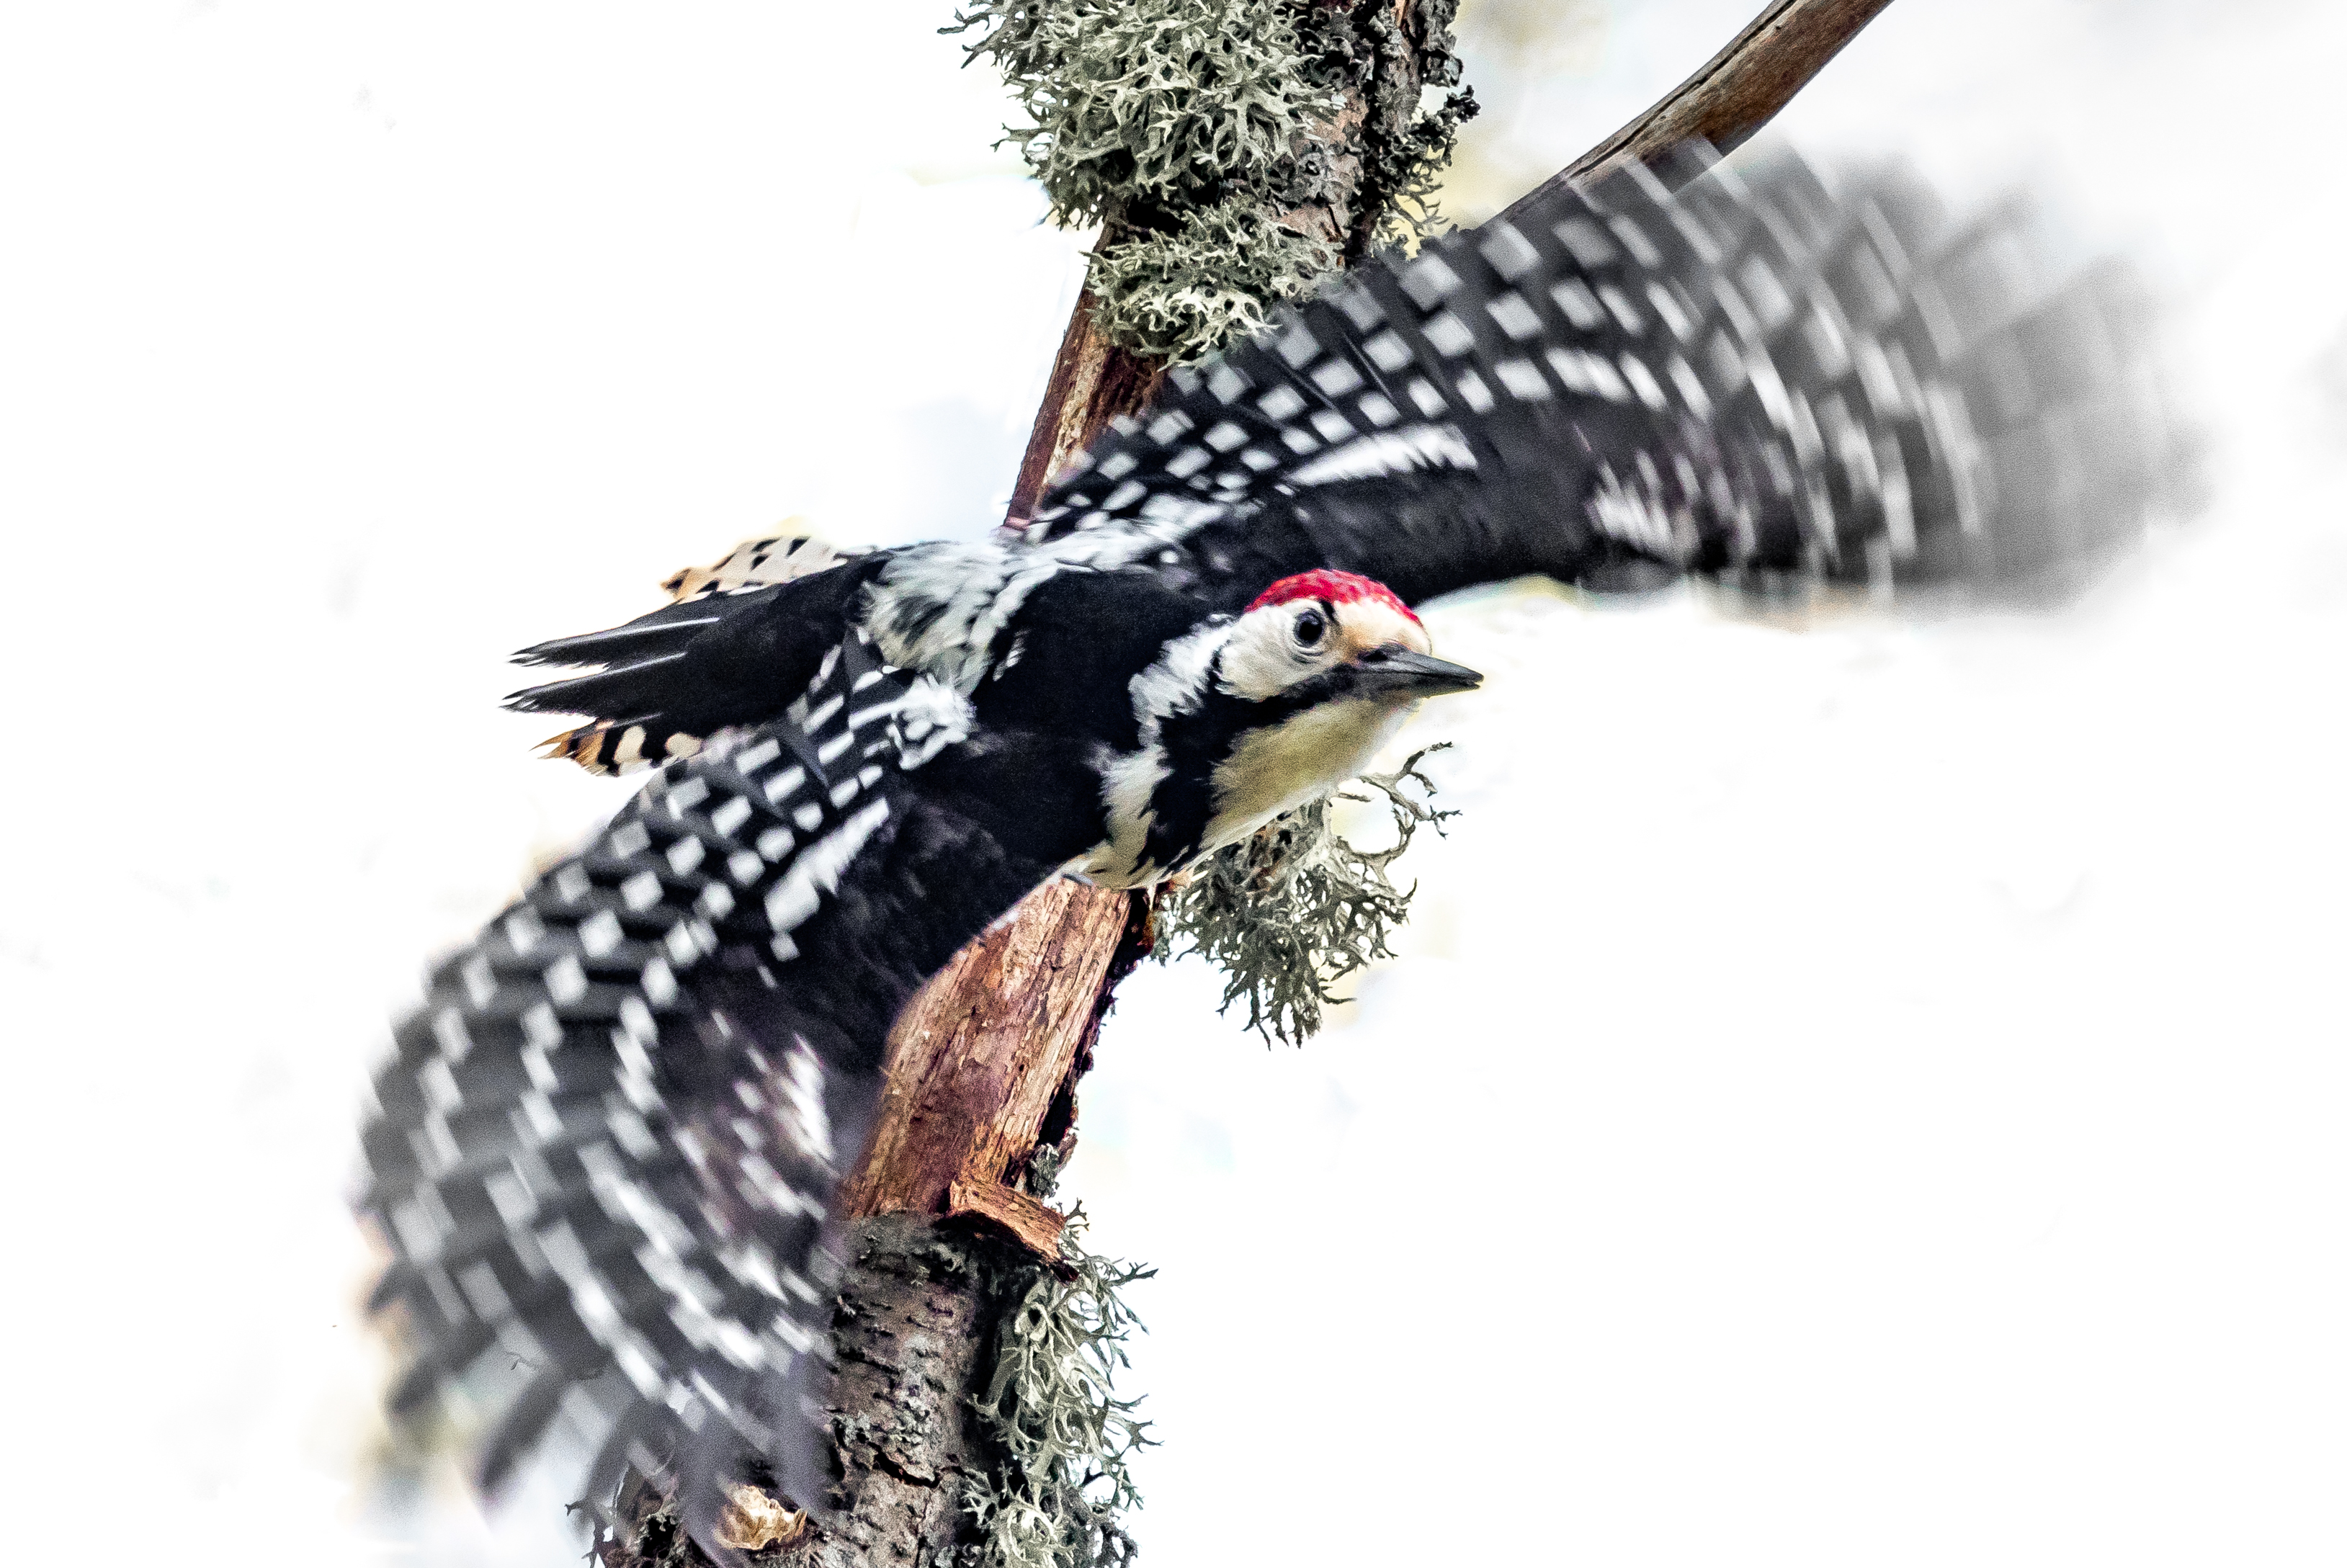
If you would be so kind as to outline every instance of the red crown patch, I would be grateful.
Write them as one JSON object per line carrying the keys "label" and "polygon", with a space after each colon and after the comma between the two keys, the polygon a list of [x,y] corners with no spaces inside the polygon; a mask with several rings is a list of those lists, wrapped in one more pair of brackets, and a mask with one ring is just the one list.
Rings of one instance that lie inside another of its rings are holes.
{"label": "red crown patch", "polygon": [[1247,607],[1248,611],[1302,600],[1318,600],[1333,605],[1365,600],[1381,602],[1418,623],[1418,616],[1384,584],[1358,574],[1334,569],[1319,569],[1289,576],[1272,584]]}

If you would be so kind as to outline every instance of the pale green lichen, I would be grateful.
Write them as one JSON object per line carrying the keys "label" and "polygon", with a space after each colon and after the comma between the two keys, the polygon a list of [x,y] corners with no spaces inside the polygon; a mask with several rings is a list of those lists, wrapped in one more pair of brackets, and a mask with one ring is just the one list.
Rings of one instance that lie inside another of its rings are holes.
{"label": "pale green lichen", "polygon": [[1197,359],[1266,325],[1271,302],[1301,296],[1337,263],[1335,248],[1279,225],[1259,204],[1238,198],[1185,213],[1174,232],[1144,234],[1102,251],[1094,257],[1090,278],[1100,322],[1111,339],[1133,350],[1178,362]]}
{"label": "pale green lichen", "polygon": [[1225,972],[1224,1010],[1244,1000],[1250,1030],[1294,1045],[1317,1032],[1336,983],[1379,958],[1391,957],[1389,936],[1406,919],[1414,889],[1397,886],[1388,873],[1421,825],[1436,828],[1455,814],[1432,807],[1433,784],[1418,765],[1437,745],[1414,753],[1393,774],[1365,776],[1358,782],[1377,789],[1390,810],[1396,832],[1395,843],[1381,850],[1362,851],[1332,829],[1327,797],[1290,813],[1248,840],[1218,851],[1160,906],[1160,958],[1175,956],[1175,942],[1215,963]]}
{"label": "pale green lichen", "polygon": [[1050,197],[1057,221],[1081,226],[1146,209],[1210,205],[1234,191],[1269,191],[1293,159],[1293,146],[1310,122],[1334,113],[1335,97],[1309,68],[1289,0],[984,0],[958,13],[949,32],[979,31],[968,54],[993,60],[1030,122],[1007,131]]}
{"label": "pale green lichen", "polygon": [[[1417,44],[1384,5],[1324,5],[1303,0],[978,0],[946,32],[977,34],[966,51],[996,66],[1018,99],[1024,119],[1006,130],[1048,195],[1056,221],[1105,226],[1087,282],[1110,340],[1137,353],[1176,361],[1197,360],[1262,327],[1273,304],[1303,296],[1344,261],[1346,246],[1403,241],[1428,231],[1433,178],[1448,161],[1456,122],[1473,112],[1472,97],[1459,87],[1448,23],[1456,0],[1420,0]],[[1349,211],[1350,232],[1336,235],[1327,212],[1299,218],[1299,210],[1327,200]],[[1334,179],[1340,158],[1351,160],[1357,190]]]}
{"label": "pale green lichen", "polygon": [[[1092,1255],[1080,1245],[1085,1218],[1078,1206],[1061,1235],[1061,1269],[1037,1268],[1000,1318],[990,1386],[972,1406],[1005,1458],[997,1473],[966,1476],[965,1502],[984,1537],[979,1558],[989,1568],[1122,1568],[1138,1551],[1122,1520],[1141,1500],[1129,1467],[1133,1453],[1152,1441],[1135,1413],[1139,1400],[1117,1398],[1114,1377],[1128,1365],[1125,1342],[1140,1325],[1120,1293],[1154,1270]],[[1057,1156],[1045,1149],[1029,1183],[1047,1192]]]}

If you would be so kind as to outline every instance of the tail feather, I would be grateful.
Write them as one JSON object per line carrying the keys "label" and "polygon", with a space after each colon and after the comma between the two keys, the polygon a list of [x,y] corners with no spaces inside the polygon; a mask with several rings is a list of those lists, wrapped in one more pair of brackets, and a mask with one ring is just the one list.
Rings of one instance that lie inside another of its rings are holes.
{"label": "tail feather", "polygon": [[747,539],[712,567],[684,569],[665,579],[661,586],[680,604],[693,604],[722,596],[752,591],[803,578],[870,553],[869,547],[841,547],[806,536],[779,535]]}
{"label": "tail feather", "polygon": [[708,738],[661,723],[655,716],[648,715],[629,720],[598,723],[559,733],[538,744],[538,755],[573,762],[590,774],[619,774],[698,754]]}
{"label": "tail feather", "polygon": [[675,601],[620,627],[536,643],[513,656],[521,664],[605,667],[513,692],[505,702],[514,712],[581,713],[592,722],[548,737],[539,754],[574,762],[593,774],[621,774],[695,756],[723,732],[768,721],[813,675],[818,660],[846,636],[869,569],[856,569],[873,554],[793,536],[750,540],[712,567],[675,573],[665,582]]}
{"label": "tail feather", "polygon": [[551,640],[518,651],[510,657],[518,664],[579,667],[669,655],[682,651],[702,631],[722,623],[722,618],[700,604],[671,604],[622,625],[600,631]]}

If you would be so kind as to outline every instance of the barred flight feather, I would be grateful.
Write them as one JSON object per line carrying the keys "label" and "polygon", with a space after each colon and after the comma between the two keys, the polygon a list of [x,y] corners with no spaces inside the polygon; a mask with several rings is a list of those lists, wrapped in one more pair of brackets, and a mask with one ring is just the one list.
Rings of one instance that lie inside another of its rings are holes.
{"label": "barred flight feather", "polygon": [[[906,817],[906,780],[967,733],[958,698],[880,665],[866,639],[850,635],[785,716],[706,756],[669,764],[601,835],[534,882],[517,904],[431,975],[423,1006],[399,1025],[364,1139],[371,1175],[364,1204],[393,1255],[375,1304],[398,1309],[413,1355],[392,1403],[413,1414],[455,1389],[491,1386],[516,1358],[536,1370],[505,1403],[480,1449],[480,1479],[494,1488],[558,1421],[601,1450],[598,1476],[630,1463],[653,1475],[740,1475],[755,1467],[818,1503],[825,1479],[804,1401],[828,1334],[832,1262],[823,1242],[842,1161],[856,1154],[875,1102],[887,1018],[918,977],[844,974],[839,982],[875,993],[838,999],[793,960],[849,869]],[[866,911],[918,925],[921,912],[868,885],[858,891]],[[967,914],[923,942],[939,963],[969,932]]]}

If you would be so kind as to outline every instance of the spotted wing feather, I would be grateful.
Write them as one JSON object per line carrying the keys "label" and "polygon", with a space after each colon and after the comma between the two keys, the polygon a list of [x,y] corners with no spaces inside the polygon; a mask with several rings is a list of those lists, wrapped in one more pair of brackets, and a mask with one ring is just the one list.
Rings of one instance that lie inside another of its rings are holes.
{"label": "spotted wing feather", "polygon": [[1043,497],[1027,536],[1038,544],[1081,531],[1171,526],[1183,536],[1165,566],[1225,607],[1286,572],[1329,563],[1381,579],[1413,599],[1532,570],[1597,587],[1692,571],[1767,593],[1814,584],[2005,586],[2086,564],[2139,530],[2172,470],[2176,449],[2145,357],[2140,294],[2116,268],[2046,287],[2022,214],[2008,206],[1959,229],[1916,182],[1886,175],[1835,190],[1790,157],[1731,168],[1693,151],[1539,196],[1501,220],[1430,243],[1413,260],[1367,264],[1213,364],[1174,373],[1159,404],[1110,433]]}
{"label": "spotted wing feather", "polygon": [[364,1133],[368,1211],[393,1253],[376,1302],[399,1308],[413,1355],[394,1402],[415,1410],[453,1393],[497,1409],[480,1449],[481,1477],[493,1487],[554,1427],[596,1450],[594,1501],[626,1466],[676,1481],[704,1545],[723,1479],[762,1479],[810,1505],[825,1502],[820,1433],[808,1408],[830,1323],[832,1266],[824,1244],[835,1184],[859,1152],[875,1105],[888,1024],[921,980],[1096,830],[1075,796],[1020,799],[1026,835],[970,805],[970,774],[1000,751],[972,741],[957,699],[881,666],[860,637],[850,637],[787,712],[729,747],[668,766],[589,844],[546,874],[469,946],[437,967],[374,1086],[378,1110]]}

